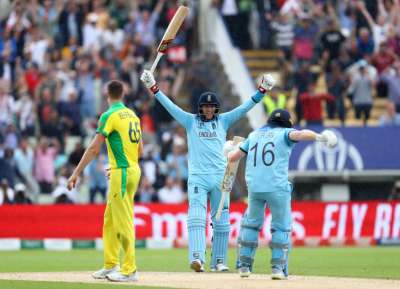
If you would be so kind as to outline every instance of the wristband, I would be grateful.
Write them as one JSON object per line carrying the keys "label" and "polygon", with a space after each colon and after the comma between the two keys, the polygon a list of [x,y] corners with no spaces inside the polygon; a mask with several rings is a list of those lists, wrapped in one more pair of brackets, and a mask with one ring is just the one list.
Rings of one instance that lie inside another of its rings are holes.
{"label": "wristband", "polygon": [[150,87],[150,90],[154,93],[152,94],[156,94],[159,90],[159,88],[157,84],[154,84],[154,85]]}
{"label": "wristband", "polygon": [[259,86],[258,89],[262,94],[265,94],[267,90],[261,86]]}

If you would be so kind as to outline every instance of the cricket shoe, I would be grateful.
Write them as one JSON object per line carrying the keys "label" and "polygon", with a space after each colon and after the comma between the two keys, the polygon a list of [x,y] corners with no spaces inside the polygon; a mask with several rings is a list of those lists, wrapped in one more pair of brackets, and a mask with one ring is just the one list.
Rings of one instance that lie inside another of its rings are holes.
{"label": "cricket shoe", "polygon": [[250,267],[242,266],[244,267],[240,267],[239,270],[239,274],[241,278],[246,278],[250,276],[251,272],[249,268]]}
{"label": "cricket shoe", "polygon": [[228,268],[225,264],[221,263],[219,263],[215,266],[217,267],[212,268],[211,271],[212,272],[228,272],[229,270],[229,266]]}
{"label": "cricket shoe", "polygon": [[106,277],[109,281],[116,282],[133,282],[138,281],[138,275],[137,271],[134,272],[128,275],[125,275],[120,272],[115,272],[107,275]]}
{"label": "cricket shoe", "polygon": [[192,261],[190,265],[190,268],[196,272],[204,272],[204,266],[200,259],[196,259]]}
{"label": "cricket shoe", "polygon": [[279,268],[272,267],[271,278],[273,280],[285,280],[288,278],[285,275],[283,270]]}
{"label": "cricket shoe", "polygon": [[109,269],[103,268],[91,274],[94,279],[106,279],[106,276],[109,274],[114,273],[119,271],[120,267],[117,265]]}

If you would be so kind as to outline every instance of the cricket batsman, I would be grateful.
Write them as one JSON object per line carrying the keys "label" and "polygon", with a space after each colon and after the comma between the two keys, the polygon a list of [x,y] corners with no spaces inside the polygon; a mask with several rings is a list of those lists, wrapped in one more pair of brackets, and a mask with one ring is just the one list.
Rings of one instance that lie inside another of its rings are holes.
{"label": "cricket batsman", "polygon": [[226,157],[222,154],[222,149],[225,142],[228,129],[258,103],[262,100],[264,94],[274,86],[275,80],[269,75],[264,75],[256,93],[248,100],[233,110],[219,115],[220,103],[215,93],[207,92],[201,94],[198,103],[198,114],[192,114],[184,111],[173,103],[169,98],[160,91],[154,77],[150,71],[145,70],[141,75],[141,79],[145,86],[150,89],[157,99],[165,108],[186,130],[188,142],[189,164],[188,192],[189,204],[188,218],[187,222],[189,242],[189,258],[190,268],[196,272],[204,272],[204,268],[206,245],[206,238],[205,233],[206,225],[207,199],[210,198],[211,215],[213,231],[211,261],[211,271],[220,272],[228,271],[227,262],[227,252],[230,229],[229,208],[229,199],[226,200],[220,219],[216,221],[216,215],[221,195],[220,189],[226,165]]}
{"label": "cricket batsman", "polygon": [[[97,129],[97,133],[68,181],[68,189],[74,188],[80,175],[84,169],[98,154],[104,141],[106,140],[110,168],[108,200],[104,216],[103,232],[104,254],[104,267],[91,275],[96,279],[106,279],[117,282],[138,281],[135,260],[135,243],[133,217],[133,199],[138,186],[141,173],[138,162],[142,149],[140,121],[134,112],[126,107],[123,103],[123,85],[120,81],[112,80],[107,85],[107,99],[109,106],[108,110],[101,115]],[[122,246],[124,254],[121,269],[119,265],[120,250]]]}
{"label": "cricket batsman", "polygon": [[272,216],[271,227],[272,239],[270,245],[272,252],[271,265],[272,279],[280,280],[288,278],[288,255],[290,250],[291,228],[291,194],[293,187],[288,178],[289,158],[294,145],[297,141],[316,141],[321,142],[330,147],[337,145],[337,138],[333,132],[326,130],[319,134],[307,129],[298,131],[292,128],[291,116],[287,110],[276,109],[271,114],[266,125],[250,133],[248,137],[238,148],[232,146],[232,150],[228,154],[228,162],[234,162],[247,155],[245,177],[249,193],[248,202],[248,207],[242,221],[238,242],[239,246],[239,273],[241,277],[248,277],[251,271],[258,242],[259,232],[262,228],[265,216],[265,207],[269,208]]}

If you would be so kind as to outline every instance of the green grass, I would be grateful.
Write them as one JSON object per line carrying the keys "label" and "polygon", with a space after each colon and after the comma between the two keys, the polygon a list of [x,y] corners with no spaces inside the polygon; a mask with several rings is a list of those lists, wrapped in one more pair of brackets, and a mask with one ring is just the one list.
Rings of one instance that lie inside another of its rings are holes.
{"label": "green grass", "polygon": [[[290,274],[297,275],[331,276],[348,277],[377,278],[400,279],[400,248],[396,247],[346,248],[326,248],[294,248],[290,256]],[[22,251],[0,252],[0,272],[22,272],[93,271],[102,266],[102,252],[93,250],[76,250],[65,252],[38,250],[26,250]],[[161,250],[152,250],[138,249],[137,254],[137,262],[139,271],[153,271],[188,272],[187,249]],[[91,284],[65,283],[10,281],[0,281],[0,288],[30,288],[91,288],[95,289],[108,288],[116,285]],[[270,253],[265,247],[258,250],[254,267],[255,273],[268,273]],[[234,268],[236,256],[235,250],[231,249],[229,253],[229,267]],[[134,287],[150,289],[152,287],[138,287]]]}

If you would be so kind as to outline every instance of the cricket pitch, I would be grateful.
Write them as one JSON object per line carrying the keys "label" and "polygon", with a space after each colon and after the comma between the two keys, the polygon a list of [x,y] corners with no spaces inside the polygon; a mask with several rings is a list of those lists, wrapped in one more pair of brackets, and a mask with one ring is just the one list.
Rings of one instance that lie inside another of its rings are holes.
{"label": "cricket pitch", "polygon": [[[139,277],[139,281],[135,283],[117,283],[123,285],[131,285],[135,284],[143,286],[174,287],[172,288],[219,289],[259,289],[263,288],[274,289],[335,289],[339,288],[354,289],[377,289],[396,289],[400,288],[400,280],[372,279],[334,277],[298,276],[290,276],[289,280],[277,281],[271,280],[269,275],[259,274],[254,274],[247,278],[241,279],[237,273],[203,273],[159,272],[140,272]],[[0,279],[5,280],[44,281],[61,282],[103,283],[109,283],[109,281],[103,280],[96,280],[91,277],[91,272],[30,272],[28,273],[0,273]]]}

